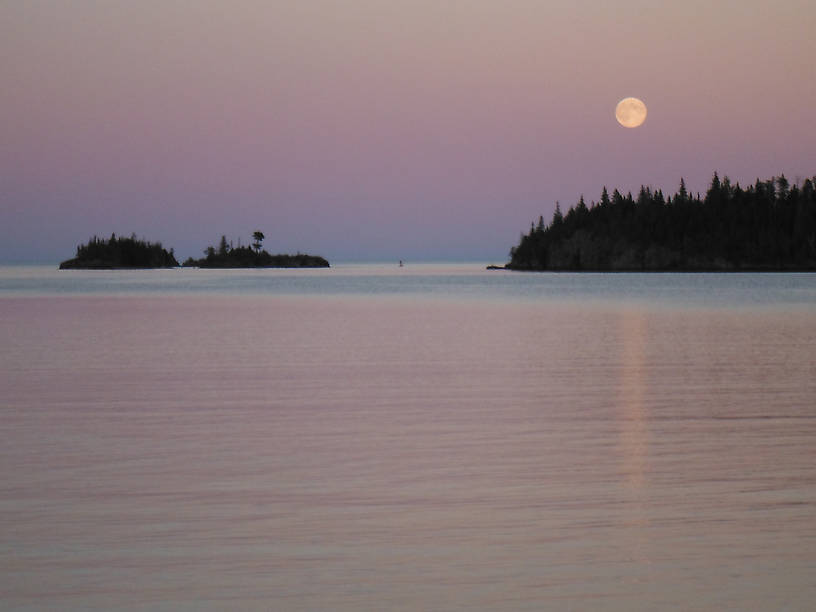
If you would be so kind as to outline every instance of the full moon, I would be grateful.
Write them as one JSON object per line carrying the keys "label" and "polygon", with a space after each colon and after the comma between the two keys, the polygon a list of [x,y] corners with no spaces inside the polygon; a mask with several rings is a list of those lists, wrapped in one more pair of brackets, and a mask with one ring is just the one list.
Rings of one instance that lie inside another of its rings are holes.
{"label": "full moon", "polygon": [[643,101],[637,98],[632,97],[628,97],[621,100],[617,105],[615,111],[615,116],[618,122],[623,126],[629,128],[634,128],[639,126],[645,121],[647,114],[647,108]]}

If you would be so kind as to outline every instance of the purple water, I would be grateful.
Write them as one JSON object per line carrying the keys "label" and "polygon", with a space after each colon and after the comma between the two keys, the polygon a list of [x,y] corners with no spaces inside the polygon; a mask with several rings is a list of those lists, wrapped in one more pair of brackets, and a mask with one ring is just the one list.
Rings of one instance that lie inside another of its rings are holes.
{"label": "purple water", "polygon": [[375,296],[337,292],[320,295],[0,295],[0,390],[0,589],[4,609],[270,610],[808,609],[816,597],[816,312],[802,306],[726,308],[598,299],[536,301],[418,294]]}

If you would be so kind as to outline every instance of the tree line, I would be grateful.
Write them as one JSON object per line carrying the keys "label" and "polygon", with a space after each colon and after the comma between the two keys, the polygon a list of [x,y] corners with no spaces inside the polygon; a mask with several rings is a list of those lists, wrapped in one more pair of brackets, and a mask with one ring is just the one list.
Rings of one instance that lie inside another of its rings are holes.
{"label": "tree line", "polygon": [[704,197],[690,195],[682,178],[677,193],[665,197],[662,191],[643,185],[635,198],[630,192],[624,196],[616,188],[610,196],[605,186],[599,201],[586,204],[583,197],[564,214],[558,202],[549,225],[541,217],[511,250],[507,268],[517,270],[596,270],[600,271],[719,270],[816,270],[816,176],[792,186],[784,174],[743,187],[715,174]]}
{"label": "tree line", "polygon": [[139,239],[134,234],[129,237],[118,237],[113,233],[108,240],[95,236],[86,244],[78,245],[75,258],[64,261],[60,264],[60,269],[84,268],[89,269],[144,268],[165,268],[176,267],[180,264],[176,259],[172,248],[168,252],[159,241],[155,243]]}
{"label": "tree line", "polygon": [[294,255],[284,254],[272,255],[261,248],[265,235],[257,230],[253,235],[252,247],[240,245],[234,248],[223,234],[217,248],[209,245],[204,251],[204,257],[199,259],[189,258],[181,265],[188,267],[211,268],[242,268],[285,267],[290,268],[313,267],[329,267],[329,262],[322,257],[299,253]]}
{"label": "tree line", "polygon": [[[95,236],[86,244],[82,244],[77,247],[76,257],[62,262],[59,269],[116,269],[139,268],[167,268],[180,266],[171,247],[169,253],[160,242],[154,243],[136,238],[135,234],[128,238],[118,237],[113,233],[108,241]],[[188,258],[183,265],[192,267],[213,268],[288,267],[329,267],[329,262],[322,257],[299,253],[292,255],[285,254],[271,255],[261,247],[265,236],[261,231],[255,231],[252,235],[253,241],[251,246],[239,246],[234,249],[223,235],[217,248],[210,246],[204,251],[205,257],[198,259]]]}

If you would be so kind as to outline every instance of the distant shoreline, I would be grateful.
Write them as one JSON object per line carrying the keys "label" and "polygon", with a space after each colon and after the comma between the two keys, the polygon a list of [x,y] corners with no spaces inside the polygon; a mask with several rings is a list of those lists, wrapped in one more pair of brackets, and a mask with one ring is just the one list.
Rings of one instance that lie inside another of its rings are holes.
{"label": "distant shoreline", "polygon": [[486,269],[491,271],[502,270],[510,272],[537,274],[545,273],[570,274],[698,274],[816,274],[816,268],[768,268],[710,269],[603,269],[543,269],[513,268],[506,266],[487,266]]}
{"label": "distant shoreline", "polygon": [[211,246],[205,250],[205,257],[198,259],[188,258],[182,265],[176,260],[173,249],[165,250],[160,243],[154,243],[136,238],[135,234],[128,238],[117,237],[113,233],[108,241],[95,236],[86,244],[79,245],[75,257],[59,263],[59,270],[83,269],[88,270],[124,270],[169,269],[181,267],[228,269],[273,268],[330,268],[329,262],[323,257],[299,253],[294,255],[284,254],[271,255],[260,247],[265,236],[260,232],[254,232],[253,248],[246,246],[233,248],[223,235],[218,250]]}
{"label": "distant shoreline", "polygon": [[545,224],[542,216],[510,251],[511,260],[504,269],[519,271],[654,272],[816,272],[816,177],[793,185],[782,175],[743,188],[715,174],[705,197],[688,193],[682,178],[678,193],[665,197],[662,191],[642,186],[637,196],[621,194],[616,188],[610,196],[605,186],[599,202],[585,203],[583,197],[564,214],[557,202],[551,223]]}

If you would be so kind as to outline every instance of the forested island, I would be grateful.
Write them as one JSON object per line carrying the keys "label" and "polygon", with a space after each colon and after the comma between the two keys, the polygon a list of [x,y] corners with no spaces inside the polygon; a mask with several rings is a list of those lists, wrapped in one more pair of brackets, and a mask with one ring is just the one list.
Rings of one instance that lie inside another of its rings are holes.
{"label": "forested island", "polygon": [[[128,238],[118,237],[113,233],[108,241],[95,236],[86,244],[78,245],[75,257],[60,263],[59,269],[134,269],[171,268],[180,266],[172,248],[168,251],[163,248],[161,242],[154,243],[136,238],[135,234]],[[217,249],[211,246],[204,251],[205,257],[198,259],[188,258],[182,265],[188,267],[213,268],[307,268],[330,267],[329,262],[323,257],[299,253],[293,255],[287,254],[272,255],[262,248],[262,243],[265,237],[262,232],[256,231],[253,236],[252,248],[245,246],[232,247],[223,235]]]}
{"label": "forested island", "polygon": [[682,178],[678,193],[665,198],[662,191],[643,186],[636,197],[614,190],[610,198],[605,186],[599,202],[586,204],[583,197],[563,215],[559,203],[548,226],[541,218],[510,252],[511,261],[504,267],[511,270],[638,271],[781,271],[816,270],[816,177],[792,186],[783,174],[744,188],[715,173],[705,197],[689,195]]}
{"label": "forested island", "polygon": [[112,234],[109,240],[101,239],[95,236],[86,244],[78,245],[75,257],[60,263],[59,269],[129,269],[168,268],[177,267],[179,264],[174,255],[173,249],[165,250],[160,243],[153,243],[138,239],[134,236],[123,238]]}
{"label": "forested island", "polygon": [[248,246],[240,246],[233,248],[227,241],[226,237],[222,236],[218,248],[210,246],[205,250],[205,257],[198,259],[188,258],[182,265],[186,267],[213,268],[309,268],[330,267],[329,263],[324,257],[298,253],[293,255],[289,254],[282,254],[272,255],[262,248],[262,243],[265,237],[263,233],[256,231],[253,235],[252,249]]}

